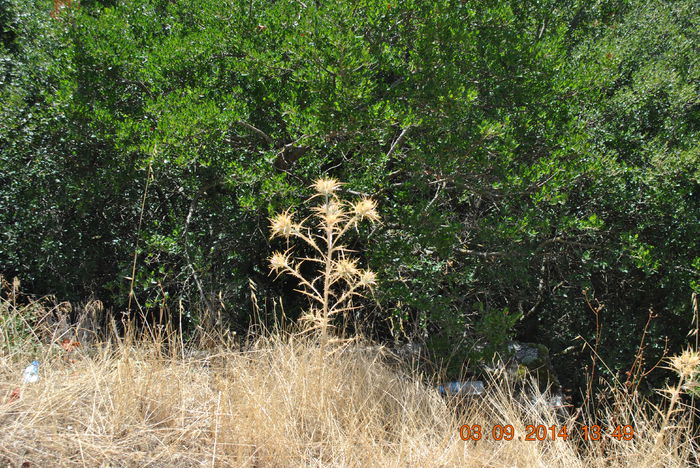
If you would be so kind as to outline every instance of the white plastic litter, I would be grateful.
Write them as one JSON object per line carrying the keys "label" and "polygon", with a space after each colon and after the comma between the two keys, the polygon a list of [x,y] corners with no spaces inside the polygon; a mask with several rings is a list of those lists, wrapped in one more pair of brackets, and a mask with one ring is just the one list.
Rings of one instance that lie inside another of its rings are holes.
{"label": "white plastic litter", "polygon": [[437,388],[439,393],[444,396],[449,395],[476,396],[483,394],[485,392],[484,381],[470,381],[460,382],[456,381],[454,382],[449,382],[445,385],[441,385]]}
{"label": "white plastic litter", "polygon": [[24,370],[23,379],[24,383],[36,383],[39,379],[39,361],[35,360]]}

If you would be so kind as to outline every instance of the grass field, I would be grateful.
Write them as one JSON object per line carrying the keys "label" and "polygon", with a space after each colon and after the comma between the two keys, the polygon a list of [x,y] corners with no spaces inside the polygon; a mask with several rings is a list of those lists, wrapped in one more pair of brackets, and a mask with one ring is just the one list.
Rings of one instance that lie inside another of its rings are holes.
{"label": "grass field", "polygon": [[[24,318],[38,311],[4,301],[0,313],[3,323],[0,363],[0,461],[2,466],[137,466],[141,467],[230,466],[255,467],[304,466],[367,466],[582,467],[684,467],[697,463],[697,447],[692,441],[691,413],[680,385],[671,388],[664,408],[657,408],[619,390],[610,389],[613,403],[598,405],[594,411],[572,411],[567,421],[558,420],[543,395],[535,391],[527,398],[517,397],[512,383],[495,374],[485,397],[466,401],[446,400],[435,390],[434,381],[386,350],[357,339],[329,343],[323,355],[314,340],[283,332],[270,333],[248,345],[244,351],[223,339],[210,339],[205,351],[183,346],[174,333],[167,338],[129,333],[125,337],[79,346],[64,337],[46,337],[46,331],[28,329]],[[608,436],[598,441],[583,441],[581,426],[597,422],[606,429],[630,424],[636,433],[631,441]],[[34,358],[41,360],[40,381],[29,385],[22,382],[22,370]],[[547,440],[525,441],[527,424],[547,426]],[[463,441],[459,429],[463,424],[482,427],[482,440]],[[514,426],[513,440],[492,440],[494,425]],[[696,355],[689,354],[674,364],[695,364]],[[558,434],[565,424],[569,438],[552,437],[551,425]]]}

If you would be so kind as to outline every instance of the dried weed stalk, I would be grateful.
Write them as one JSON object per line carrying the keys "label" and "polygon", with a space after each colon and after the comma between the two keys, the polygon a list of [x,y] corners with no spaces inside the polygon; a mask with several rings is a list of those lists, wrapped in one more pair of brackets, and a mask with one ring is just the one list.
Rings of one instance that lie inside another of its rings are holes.
{"label": "dried weed stalk", "polygon": [[[350,257],[351,251],[343,242],[344,236],[361,222],[366,220],[372,223],[379,222],[380,218],[377,209],[377,203],[373,199],[365,198],[352,202],[341,199],[337,193],[342,184],[333,178],[320,178],[313,184],[314,194],[307,202],[316,203],[312,208],[313,214],[299,222],[294,222],[294,213],[287,210],[270,218],[271,232],[270,238],[281,237],[288,240],[294,237],[301,240],[313,249],[315,253],[311,258],[295,258],[291,247],[284,251],[275,251],[269,259],[271,272],[279,275],[286,273],[297,279],[301,287],[298,291],[310,298],[311,308],[303,318],[311,324],[310,328],[319,332],[322,346],[328,342],[330,323],[333,317],[340,313],[355,309],[349,301],[356,296],[362,296],[362,291],[369,290],[376,284],[376,275],[372,270],[359,268],[358,259]],[[316,263],[319,267],[314,278],[306,278],[301,272],[301,267],[304,262]]]}

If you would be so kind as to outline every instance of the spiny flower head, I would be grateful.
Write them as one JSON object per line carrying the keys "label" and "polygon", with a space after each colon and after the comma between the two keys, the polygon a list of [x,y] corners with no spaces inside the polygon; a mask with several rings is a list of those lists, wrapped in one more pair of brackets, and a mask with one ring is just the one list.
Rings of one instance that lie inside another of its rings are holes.
{"label": "spiny flower head", "polygon": [[273,272],[279,274],[289,266],[289,256],[288,252],[275,251],[269,259],[270,267]]}
{"label": "spiny flower head", "polygon": [[376,275],[372,270],[367,269],[361,271],[359,281],[359,285],[365,287],[371,288],[372,286],[376,285]]}
{"label": "spiny flower head", "polygon": [[357,267],[357,259],[348,259],[342,258],[336,262],[335,269],[337,275],[347,280],[354,278],[354,277],[360,273]]}
{"label": "spiny flower head", "polygon": [[689,378],[691,377],[700,370],[700,353],[689,348],[684,351],[679,355],[669,358],[670,368],[676,372],[681,378]]}
{"label": "spiny flower head", "polygon": [[373,222],[379,221],[380,218],[376,208],[377,208],[377,203],[375,200],[368,198],[364,198],[357,202],[353,205],[353,209],[356,215],[361,219],[368,219]]}
{"label": "spiny flower head", "polygon": [[271,223],[271,239],[277,236],[281,236],[287,238],[291,236],[295,231],[296,227],[293,221],[292,216],[289,212],[289,210],[287,210],[278,214],[273,218],[269,218]]}
{"label": "spiny flower head", "polygon": [[314,209],[322,219],[325,224],[329,226],[333,226],[343,221],[346,217],[346,213],[341,203],[332,200],[315,207]]}
{"label": "spiny flower head", "polygon": [[318,194],[327,196],[333,193],[339,189],[341,185],[341,183],[335,179],[331,178],[319,178],[314,182],[313,187]]}

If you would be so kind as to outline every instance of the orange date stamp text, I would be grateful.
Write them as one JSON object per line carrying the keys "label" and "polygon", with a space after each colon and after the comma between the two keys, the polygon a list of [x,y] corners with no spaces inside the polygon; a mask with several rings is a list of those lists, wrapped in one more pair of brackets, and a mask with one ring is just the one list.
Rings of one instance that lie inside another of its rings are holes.
{"label": "orange date stamp text", "polygon": [[[497,424],[490,427],[478,425],[468,425],[464,424],[459,429],[460,438],[465,441],[478,441],[482,440],[509,441],[516,439],[530,441],[540,441],[561,439],[566,441],[572,435],[566,425],[560,426],[553,425],[549,426],[541,425],[526,425],[524,434],[517,435],[514,426]],[[605,429],[598,425],[584,426],[576,428],[583,440],[590,441],[599,441],[606,437],[615,438],[619,440],[632,440],[636,434],[632,425],[619,425]]]}

